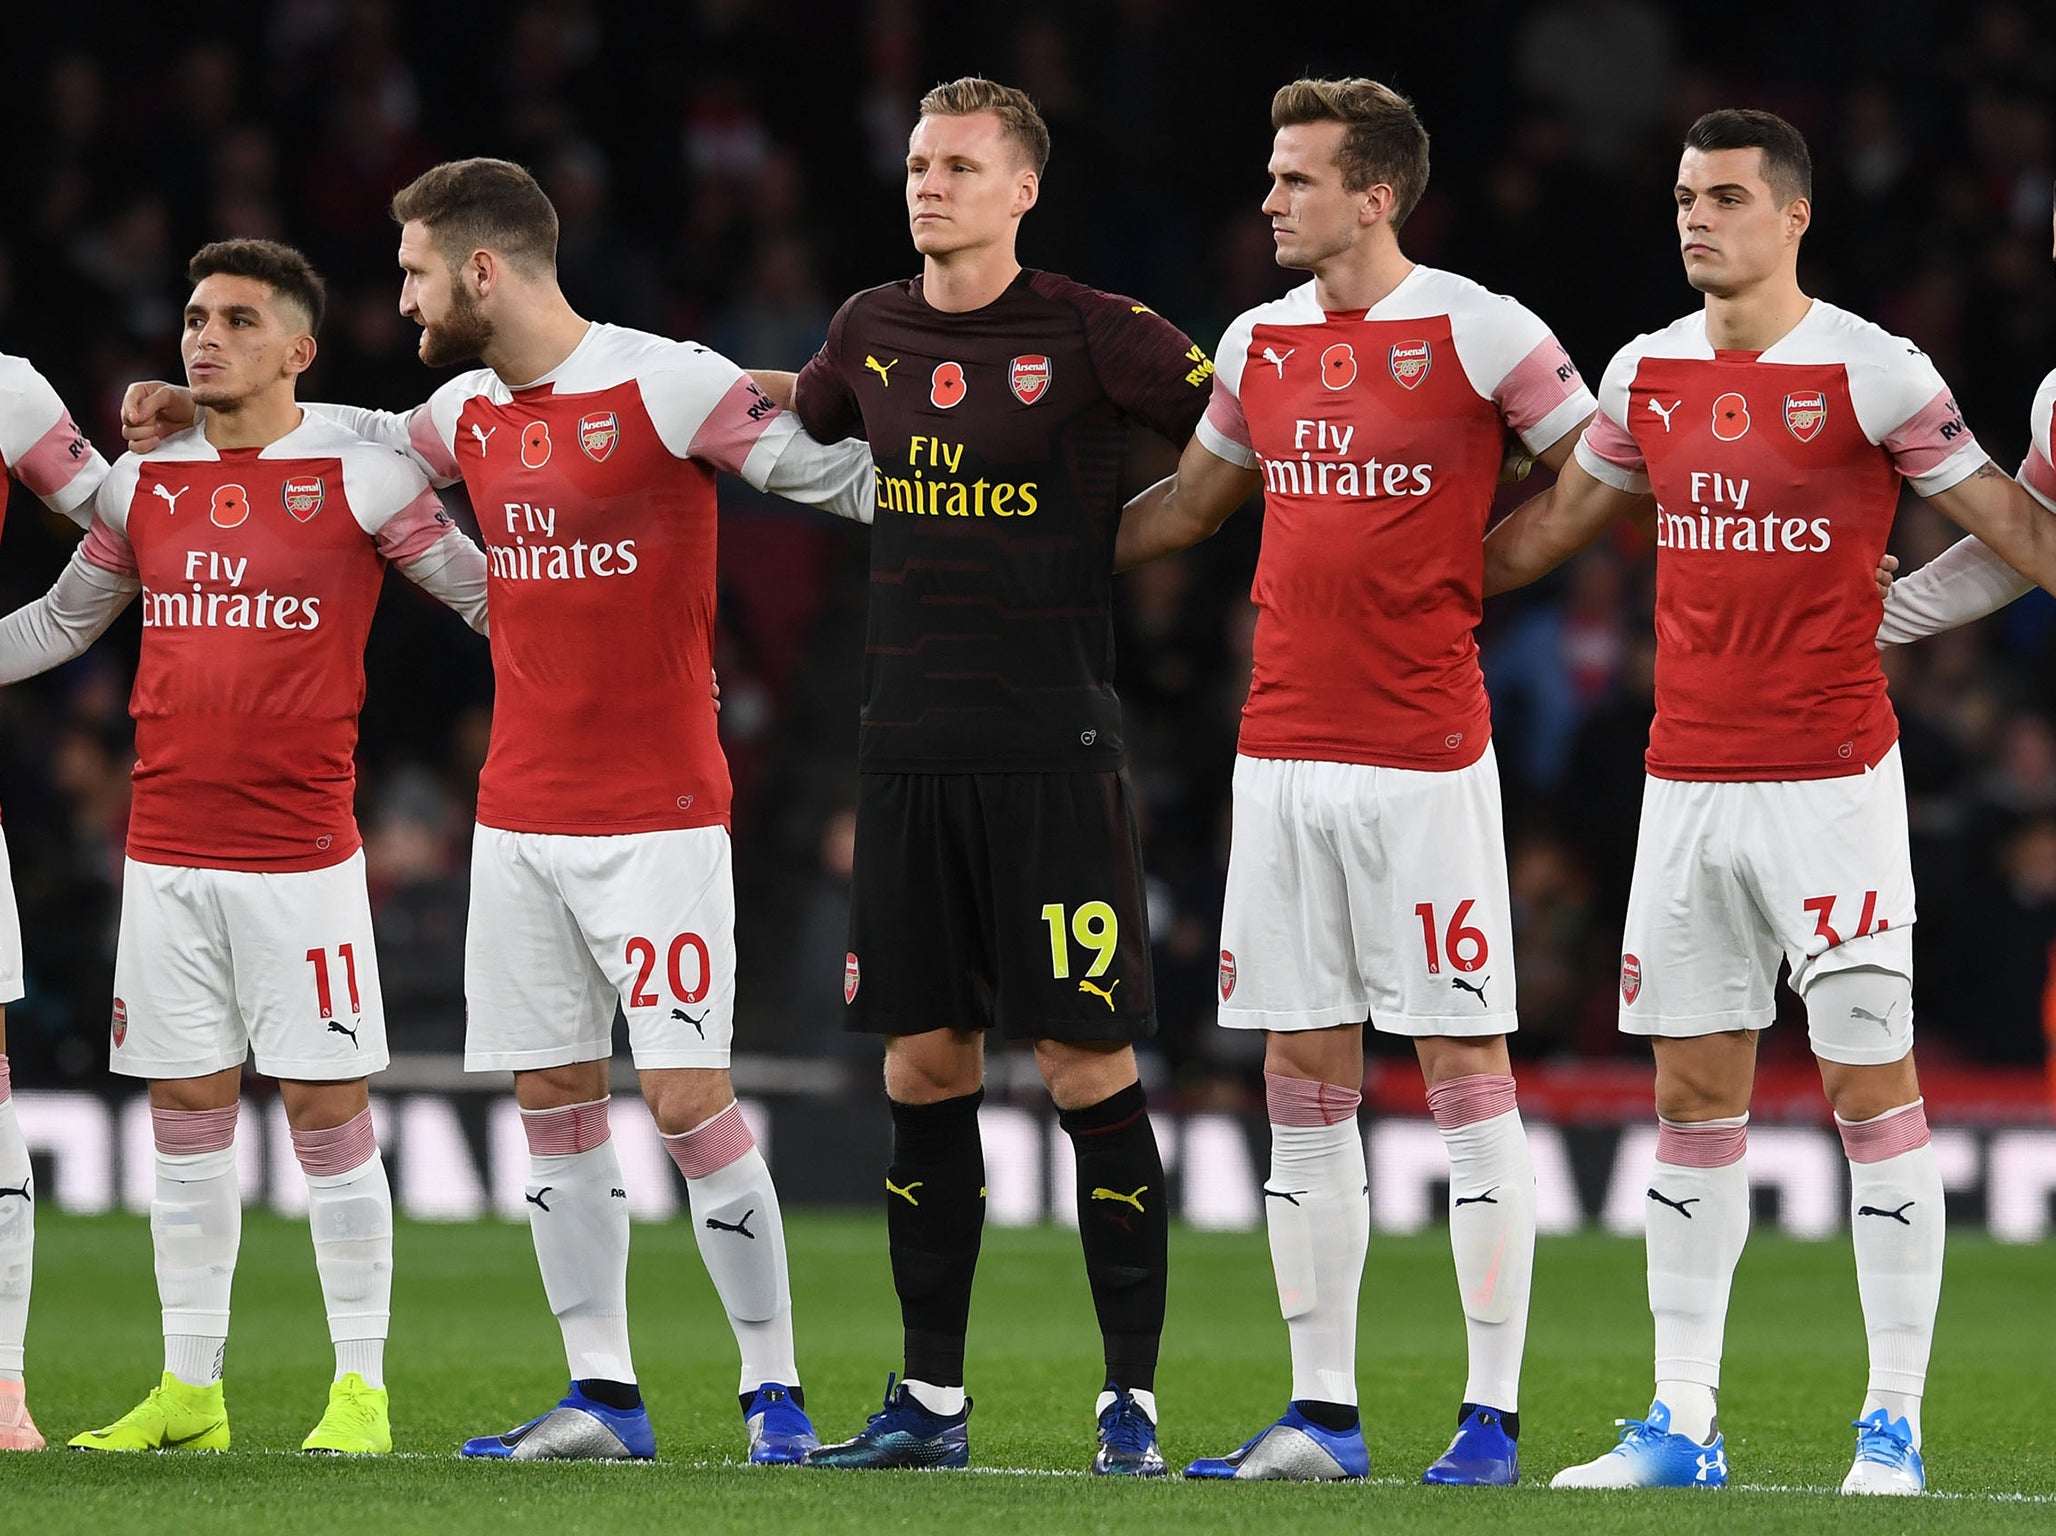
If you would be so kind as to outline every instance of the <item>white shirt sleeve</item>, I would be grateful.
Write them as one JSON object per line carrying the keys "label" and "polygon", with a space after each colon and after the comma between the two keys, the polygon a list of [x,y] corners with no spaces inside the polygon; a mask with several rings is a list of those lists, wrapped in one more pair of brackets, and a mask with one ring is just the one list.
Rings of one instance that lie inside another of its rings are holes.
{"label": "white shirt sleeve", "polygon": [[1910,575],[1894,582],[1887,595],[1877,638],[1879,648],[1906,643],[1972,622],[2000,609],[2035,588],[2035,583],[2015,570],[1975,537],[1964,537]]}
{"label": "white shirt sleeve", "polygon": [[677,343],[661,364],[640,370],[637,379],[645,405],[662,442],[676,458],[690,458],[740,477],[756,488],[866,523],[871,522],[875,506],[875,479],[869,445],[858,439],[823,445],[805,433],[794,414],[782,410],[735,363],[697,344]]}
{"label": "white shirt sleeve", "polygon": [[1642,494],[1651,489],[1644,456],[1626,425],[1629,419],[1631,386],[1643,355],[1640,343],[1632,343],[1616,353],[1604,373],[1596,400],[1596,412],[1574,450],[1578,464],[1596,479],[1625,493]]}
{"label": "white shirt sleeve", "polygon": [[1963,481],[1990,460],[1970,431],[1949,389],[1927,355],[1902,338],[1886,337],[1885,344],[1848,366],[1851,401],[1864,434],[1890,454],[1896,468],[1918,494],[1929,498]]}
{"label": "white shirt sleeve", "polygon": [[136,577],[119,575],[91,559],[83,548],[76,550],[48,593],[0,620],[0,684],[12,683],[54,668],[82,654],[107,628],[141,589]]}
{"label": "white shirt sleeve", "polygon": [[1449,318],[1459,362],[1477,394],[1493,402],[1502,418],[1532,454],[1546,450],[1583,422],[1595,410],[1595,401],[1565,349],[1539,317],[1515,300],[1494,294],[1482,294],[1482,304],[1454,308]]}
{"label": "white shirt sleeve", "polygon": [[91,520],[89,501],[108,471],[107,463],[84,436],[48,381],[24,359],[0,354],[0,458],[9,472],[52,509],[85,527]]}
{"label": "white shirt sleeve", "polygon": [[482,370],[476,370],[446,382],[428,401],[408,412],[400,413],[329,403],[308,403],[304,408],[359,438],[412,458],[432,485],[446,488],[461,478],[455,451],[459,417],[466,402],[482,391],[482,379],[491,376]]}
{"label": "white shirt sleeve", "polygon": [[1258,461],[1239,394],[1254,326],[1253,312],[1247,312],[1230,324],[1215,353],[1215,373],[1209,404],[1194,433],[1201,445],[1223,461],[1245,468],[1256,468]]}

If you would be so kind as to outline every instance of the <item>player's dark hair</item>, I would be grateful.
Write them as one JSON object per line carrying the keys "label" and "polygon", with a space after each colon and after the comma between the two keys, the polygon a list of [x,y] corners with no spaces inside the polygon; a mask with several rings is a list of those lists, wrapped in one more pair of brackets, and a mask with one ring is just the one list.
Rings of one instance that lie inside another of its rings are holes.
{"label": "player's dark hair", "polygon": [[1786,119],[1762,109],[1719,109],[1700,116],[1685,134],[1684,148],[1705,151],[1757,148],[1762,152],[1762,178],[1782,206],[1798,198],[1812,198],[1812,166],[1808,145],[1802,133]]}
{"label": "player's dark hair", "polygon": [[453,263],[461,262],[477,249],[489,250],[532,276],[555,270],[559,225],[554,207],[533,176],[522,166],[503,160],[479,157],[436,165],[401,190],[392,199],[391,214],[397,223],[419,222],[425,226],[438,249]]}
{"label": "player's dark hair", "polygon": [[1052,148],[1049,130],[1034,102],[1023,91],[981,77],[969,76],[935,86],[921,99],[918,116],[965,116],[983,112],[994,113],[1005,132],[1022,152],[1030,170],[1041,176]]}
{"label": "player's dark hair", "polygon": [[276,296],[292,302],[306,314],[308,334],[317,336],[325,312],[326,284],[303,253],[291,246],[265,239],[239,238],[211,243],[200,248],[188,262],[187,279],[196,285],[208,276],[225,275],[248,278],[267,283]]}
{"label": "player's dark hair", "polygon": [[1429,171],[1429,139],[1410,99],[1378,81],[1359,77],[1342,79],[1299,79],[1280,89],[1273,98],[1271,118],[1274,131],[1303,124],[1337,122],[1347,129],[1336,157],[1345,190],[1355,194],[1381,183],[1391,186],[1395,199],[1388,223],[1397,232],[1425,192]]}

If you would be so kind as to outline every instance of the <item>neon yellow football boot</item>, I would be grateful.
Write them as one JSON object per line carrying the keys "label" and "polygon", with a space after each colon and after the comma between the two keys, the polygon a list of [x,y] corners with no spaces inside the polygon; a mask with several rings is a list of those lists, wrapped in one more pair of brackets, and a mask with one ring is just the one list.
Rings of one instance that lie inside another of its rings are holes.
{"label": "neon yellow football boot", "polygon": [[303,1443],[302,1449],[309,1452],[350,1455],[372,1455],[390,1453],[392,1446],[387,1389],[369,1387],[359,1373],[349,1372],[331,1385],[329,1404],[322,1418]]}
{"label": "neon yellow football boot", "polygon": [[126,1452],[184,1450],[225,1451],[230,1448],[230,1431],[221,1382],[202,1387],[186,1384],[167,1370],[158,1386],[135,1408],[103,1429],[85,1431],[67,1442],[74,1449]]}

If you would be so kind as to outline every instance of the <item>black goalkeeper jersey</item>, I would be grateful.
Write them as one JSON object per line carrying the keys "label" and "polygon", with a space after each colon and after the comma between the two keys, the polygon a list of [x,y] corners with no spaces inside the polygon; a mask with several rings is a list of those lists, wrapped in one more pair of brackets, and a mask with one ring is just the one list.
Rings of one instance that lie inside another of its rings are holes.
{"label": "black goalkeeper jersey", "polygon": [[1027,269],[994,302],[973,312],[945,313],[927,305],[919,278],[864,291],[845,303],[796,385],[796,410],[809,433],[824,442],[859,435],[872,445],[878,508],[873,530],[859,768],[872,772],[1105,770],[1123,755],[1109,607],[1127,426],[1137,421],[1182,449],[1210,398],[1213,364],[1188,337],[1140,303]]}

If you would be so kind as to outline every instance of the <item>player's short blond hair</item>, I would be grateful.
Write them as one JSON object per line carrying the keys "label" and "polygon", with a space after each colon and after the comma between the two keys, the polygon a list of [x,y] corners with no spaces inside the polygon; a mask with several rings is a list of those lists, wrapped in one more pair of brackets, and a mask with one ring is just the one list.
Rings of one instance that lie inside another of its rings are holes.
{"label": "player's short blond hair", "polygon": [[1381,183],[1391,186],[1395,199],[1389,222],[1395,231],[1402,226],[1426,190],[1429,168],[1429,138],[1409,98],[1376,80],[1356,77],[1340,79],[1299,79],[1279,89],[1272,102],[1273,130],[1305,124],[1337,122],[1347,129],[1336,157],[1346,191],[1357,193]]}
{"label": "player's short blond hair", "polygon": [[555,209],[535,179],[524,167],[504,160],[481,157],[437,164],[393,196],[391,214],[397,223],[421,222],[445,258],[458,263],[478,249],[490,250],[530,274],[554,271],[559,227]]}
{"label": "player's short blond hair", "polygon": [[968,76],[933,87],[919,102],[919,116],[965,116],[988,111],[997,117],[1005,134],[1014,141],[1030,169],[1040,176],[1047,162],[1051,146],[1049,130],[1034,102],[1024,91],[981,77]]}

